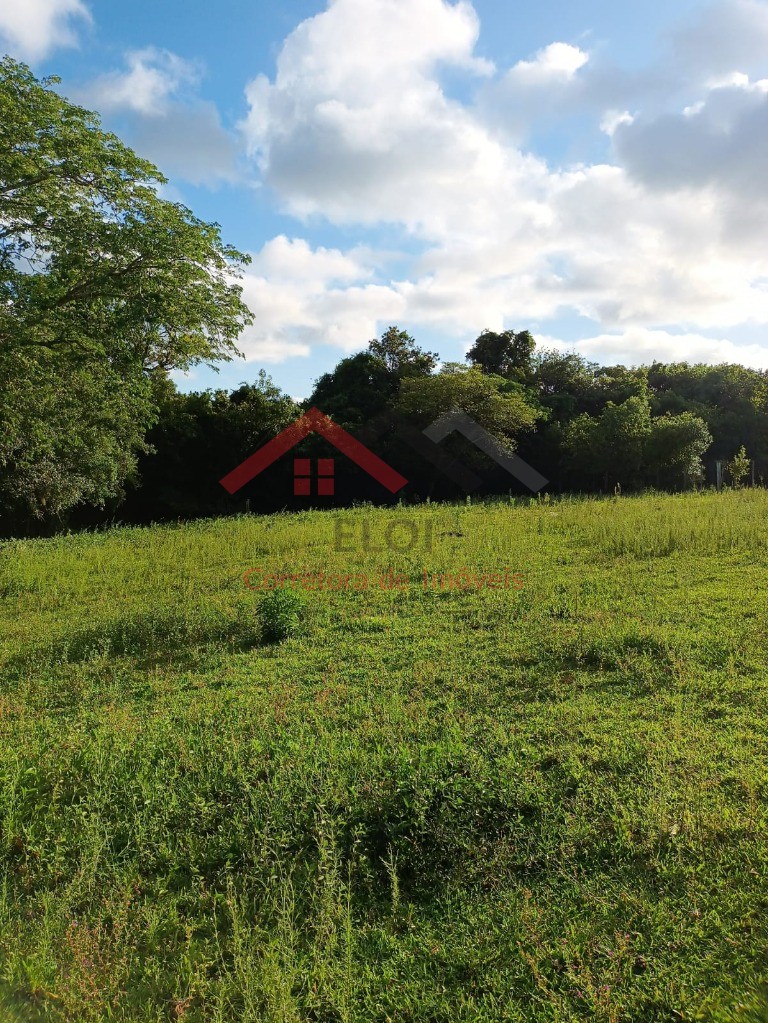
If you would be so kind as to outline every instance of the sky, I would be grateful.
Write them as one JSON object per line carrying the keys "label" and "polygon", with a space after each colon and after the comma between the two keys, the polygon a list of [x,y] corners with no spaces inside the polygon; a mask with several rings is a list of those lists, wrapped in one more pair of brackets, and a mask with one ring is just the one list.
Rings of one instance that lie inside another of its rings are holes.
{"label": "sky", "polygon": [[531,330],[541,347],[574,351],[603,364],[667,361],[736,362],[768,370],[768,0],[647,0],[643,5],[591,0],[539,0],[535,5],[498,0],[286,0],[224,0],[216,5],[200,0],[3,0],[0,10],[0,49],[29,64],[38,75],[58,74],[63,95],[101,114],[104,125],[158,165],[169,180],[162,193],[221,225],[224,239],[253,257],[240,284],[255,319],[238,342],[245,359],[176,376],[182,390],[227,387],[254,380],[262,367],[294,398],[307,398],[317,377],[395,324],[446,360],[461,360],[481,330]]}

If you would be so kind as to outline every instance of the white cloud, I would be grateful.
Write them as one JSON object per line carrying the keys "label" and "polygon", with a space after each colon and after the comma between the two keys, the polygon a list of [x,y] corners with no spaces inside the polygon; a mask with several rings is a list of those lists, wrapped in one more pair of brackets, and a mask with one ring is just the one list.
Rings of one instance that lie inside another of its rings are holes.
{"label": "white cloud", "polygon": [[74,23],[91,21],[91,17],[88,9],[82,0],[6,0],[0,6],[0,40],[15,57],[31,61],[41,60],[56,48],[76,45],[77,39]]}
{"label": "white cloud", "polygon": [[312,288],[334,282],[354,281],[370,274],[353,256],[343,254],[338,250],[321,247],[313,250],[305,240],[288,238],[281,234],[265,244],[259,253],[253,256],[249,271],[250,275],[265,277],[276,283],[290,283]]}
{"label": "white cloud", "polygon": [[619,158],[631,174],[651,188],[679,189],[708,186],[734,193],[740,197],[740,205],[750,201],[768,205],[768,79],[751,81],[745,73],[733,73],[711,82],[705,96],[679,112],[670,112],[654,118],[637,117],[632,122],[617,126],[613,136]]}
{"label": "white cloud", "polygon": [[[262,252],[260,270],[249,278],[245,298],[258,304],[257,324],[251,336],[310,345],[314,339],[354,349],[394,321],[464,339],[473,330],[523,325],[573,314],[601,323],[605,347],[618,336],[642,346],[649,330],[671,358],[681,335],[708,352],[715,344],[703,335],[740,324],[768,324],[768,263],[764,245],[768,208],[763,202],[766,142],[763,78],[735,76],[717,60],[708,72],[696,47],[686,51],[692,70],[685,81],[675,67],[655,66],[644,76],[594,64],[582,49],[557,42],[488,81],[488,67],[476,59],[479,25],[470,4],[431,0],[334,0],[325,12],[302,23],[287,39],[278,57],[274,81],[260,76],[248,85],[249,114],[242,128],[263,180],[275,190],[285,210],[300,218],[346,225],[392,225],[411,255],[410,266],[391,277],[377,260],[276,240]],[[595,137],[608,132],[615,146],[615,160],[555,169],[506,130],[529,99],[534,110],[545,111],[565,98],[575,111],[593,116]],[[483,103],[459,102],[443,88],[444,69],[469,73],[483,88]],[[761,19],[765,9],[746,0],[730,0],[743,31],[747,15]],[[694,156],[673,135],[689,130]],[[351,258],[350,277],[331,272]],[[616,104],[631,96],[634,114]],[[728,150],[735,145],[742,159],[728,161]],[[506,103],[505,125],[496,115]],[[717,23],[723,4],[709,15]]]}
{"label": "white cloud", "polygon": [[[500,132],[509,144],[522,145],[531,130],[566,119],[589,102],[589,92],[595,91],[595,83],[600,81],[601,71],[590,64],[590,55],[576,46],[562,42],[555,42],[541,49],[529,59],[519,61],[501,76],[494,77],[484,84],[478,95],[477,104],[484,123]],[[621,93],[614,86],[610,90],[614,103]]]}
{"label": "white cloud", "polygon": [[381,317],[401,315],[404,307],[401,299],[392,288],[370,283],[371,270],[353,254],[343,254],[339,250],[322,248],[312,249],[306,241],[278,236],[265,244],[253,257],[241,283],[244,299],[255,316],[254,324],[246,329],[240,339],[239,346],[248,360],[280,361],[292,355],[308,355],[313,343],[327,343],[351,351],[376,334],[377,321]]}
{"label": "white cloud", "polygon": [[276,364],[283,362],[290,358],[310,356],[311,348],[309,344],[290,341],[280,337],[270,338],[251,338],[246,331],[245,337],[240,339],[240,347],[244,354],[247,361],[253,361],[261,363]]}
{"label": "white cloud", "polygon": [[187,60],[167,50],[151,47],[126,53],[124,69],[108,72],[69,92],[77,101],[102,113],[121,116],[120,130],[135,149],[158,165],[163,172],[193,184],[214,186],[237,181],[240,175],[237,165],[241,147],[241,139],[224,128],[216,104],[200,98],[198,88],[204,73],[200,62]]}
{"label": "white cloud", "polygon": [[[750,89],[750,84],[749,75],[745,73],[736,71],[725,75],[716,76],[705,83],[707,90],[712,90],[731,86],[736,87]],[[704,106],[704,102],[700,101],[695,106],[700,108]]]}
{"label": "white cloud", "polygon": [[257,156],[266,181],[277,189],[289,210],[300,217],[318,213],[340,222],[366,222],[407,218],[412,224],[431,221],[435,207],[430,197],[450,189],[457,204],[466,205],[466,195],[474,182],[485,191],[499,155],[468,112],[447,99],[439,83],[441,70],[450,67],[470,74],[487,73],[488,66],[473,55],[480,25],[471,6],[464,2],[454,5],[438,0],[335,0],[327,11],[302,23],[287,39],[278,58],[275,82],[259,75],[247,88],[250,112],[243,126],[251,151]]}
{"label": "white cloud", "polygon": [[507,77],[508,81],[529,85],[547,84],[555,80],[569,80],[589,61],[589,55],[579,48],[569,44],[558,42],[550,45],[539,51],[532,60],[519,62],[509,71]]}
{"label": "white cloud", "polygon": [[715,339],[694,333],[676,334],[667,331],[634,328],[619,334],[604,334],[570,343],[551,337],[543,337],[538,340],[542,347],[566,351],[574,350],[586,358],[604,365],[624,364],[629,365],[649,364],[655,361],[669,361],[710,364],[736,363],[760,370],[768,370],[768,347],[753,344],[747,345],[737,345],[725,339]]}
{"label": "white cloud", "polygon": [[631,125],[634,120],[634,116],[628,111],[624,111],[608,110],[600,122],[600,129],[609,136],[613,136],[618,128],[623,125]]}
{"label": "white cloud", "polygon": [[125,56],[127,70],[109,72],[90,83],[85,91],[100,111],[127,110],[147,116],[160,116],[167,111],[170,99],[186,88],[196,85],[200,77],[200,68],[196,63],[188,61],[169,51],[152,47],[128,52]]}
{"label": "white cloud", "polygon": [[764,65],[768,51],[768,6],[764,0],[719,0],[704,6],[673,33],[671,39],[673,55],[683,70],[705,80],[713,75],[726,74],[734,70],[750,73]]}

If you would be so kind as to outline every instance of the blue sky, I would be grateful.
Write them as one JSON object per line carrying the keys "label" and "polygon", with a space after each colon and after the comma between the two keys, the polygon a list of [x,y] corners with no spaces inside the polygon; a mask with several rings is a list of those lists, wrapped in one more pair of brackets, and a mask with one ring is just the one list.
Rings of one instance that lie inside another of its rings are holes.
{"label": "blue sky", "polygon": [[194,0],[116,4],[101,0],[7,0],[0,9],[0,46],[42,74],[59,74],[63,93],[101,113],[105,124],[159,165],[169,179],[166,194],[222,225],[224,238],[254,256],[242,285],[256,319],[240,341],[247,358],[177,380],[184,389],[235,385],[265,368],[291,395],[306,397],[317,377],[394,322],[446,359],[460,359],[481,329],[530,328],[543,346],[574,349],[600,362],[665,360],[736,361],[768,369],[768,4],[762,0],[628,4],[544,2],[517,6],[495,0],[341,0],[279,4],[243,0],[215,5]]}

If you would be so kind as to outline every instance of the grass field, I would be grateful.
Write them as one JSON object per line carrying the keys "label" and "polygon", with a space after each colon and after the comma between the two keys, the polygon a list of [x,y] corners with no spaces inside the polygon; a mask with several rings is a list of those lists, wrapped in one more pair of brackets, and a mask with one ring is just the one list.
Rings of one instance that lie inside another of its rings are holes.
{"label": "grass field", "polygon": [[[252,517],[7,543],[0,548],[0,844],[0,1019],[11,1021],[394,1021],[768,1021],[768,696],[767,641],[768,492],[755,492],[452,507],[440,506]],[[300,591],[300,630],[283,641],[267,641],[262,594],[242,581],[247,569],[279,573],[351,574],[358,584]],[[419,544],[409,552],[389,552],[382,539],[392,518],[415,522]],[[460,577],[461,588],[423,588],[423,571]],[[338,516],[343,520],[346,552],[335,550]],[[390,571],[403,577],[400,588],[379,585]]]}

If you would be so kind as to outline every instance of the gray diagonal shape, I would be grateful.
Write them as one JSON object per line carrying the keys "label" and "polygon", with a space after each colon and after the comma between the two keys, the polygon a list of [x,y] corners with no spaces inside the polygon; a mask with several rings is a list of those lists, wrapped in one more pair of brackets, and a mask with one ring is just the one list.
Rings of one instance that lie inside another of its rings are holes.
{"label": "gray diagonal shape", "polygon": [[548,480],[517,455],[511,453],[493,436],[463,411],[453,410],[440,417],[423,431],[424,435],[437,444],[453,432],[459,432],[476,447],[483,452],[532,491],[537,492],[547,485]]}
{"label": "gray diagonal shape", "polygon": [[426,438],[423,433],[400,419],[390,411],[386,410],[369,422],[356,436],[363,444],[370,445],[390,428],[428,462],[432,463],[441,472],[468,493],[477,490],[483,481],[469,468]]}

